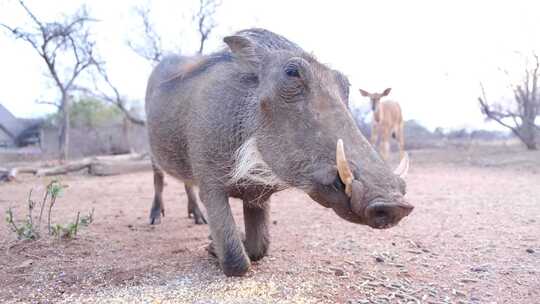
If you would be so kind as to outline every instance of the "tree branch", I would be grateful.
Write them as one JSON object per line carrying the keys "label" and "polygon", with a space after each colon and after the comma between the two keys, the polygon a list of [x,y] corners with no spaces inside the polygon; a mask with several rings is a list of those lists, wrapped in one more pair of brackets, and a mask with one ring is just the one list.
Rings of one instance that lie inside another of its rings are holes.
{"label": "tree branch", "polygon": [[218,7],[222,4],[221,1],[213,0],[199,0],[199,9],[197,13],[193,16],[193,20],[197,22],[197,30],[200,36],[199,43],[200,41],[198,53],[201,54],[203,53],[205,43],[213,30],[217,25],[214,19],[214,15]]}
{"label": "tree branch", "polygon": [[78,87],[75,89],[85,94],[115,105],[124,115],[129,121],[135,124],[143,126],[146,125],[145,120],[139,118],[133,115],[125,105],[125,101],[117,87],[113,84],[109,77],[105,67],[105,63],[99,61],[94,58],[94,65],[99,75],[113,94],[112,96],[108,94],[97,85],[97,80],[94,80],[95,90],[90,90],[84,87]]}
{"label": "tree branch", "polygon": [[137,45],[131,41],[126,41],[126,43],[136,54],[145,59],[156,64],[160,62],[163,57],[162,42],[160,37],[155,30],[150,20],[149,14],[150,12],[149,8],[139,7],[135,9],[136,14],[141,18],[143,26],[144,32],[144,46]]}

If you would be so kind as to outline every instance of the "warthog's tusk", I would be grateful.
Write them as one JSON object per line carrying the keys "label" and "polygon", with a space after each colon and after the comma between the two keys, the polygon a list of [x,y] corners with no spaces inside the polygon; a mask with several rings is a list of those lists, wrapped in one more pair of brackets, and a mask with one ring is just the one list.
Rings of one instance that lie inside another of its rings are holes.
{"label": "warthog's tusk", "polygon": [[352,172],[349,166],[345,155],[343,142],[342,139],[338,139],[337,143],[336,152],[336,160],[338,171],[339,176],[342,181],[345,185],[345,191],[348,196],[351,197],[352,191],[352,184],[354,177]]}
{"label": "warthog's tusk", "polygon": [[405,178],[408,172],[409,168],[409,158],[408,153],[405,153],[403,158],[401,159],[400,163],[396,169],[394,170],[394,174],[398,175],[401,178]]}

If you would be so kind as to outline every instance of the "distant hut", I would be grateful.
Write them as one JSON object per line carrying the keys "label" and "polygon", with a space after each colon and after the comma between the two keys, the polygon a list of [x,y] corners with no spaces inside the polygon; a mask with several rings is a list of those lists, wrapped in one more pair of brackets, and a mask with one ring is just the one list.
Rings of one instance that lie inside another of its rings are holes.
{"label": "distant hut", "polygon": [[41,119],[24,119],[15,117],[14,115],[1,104],[0,105],[0,148],[13,148],[29,146],[41,146],[42,128],[45,122]]}

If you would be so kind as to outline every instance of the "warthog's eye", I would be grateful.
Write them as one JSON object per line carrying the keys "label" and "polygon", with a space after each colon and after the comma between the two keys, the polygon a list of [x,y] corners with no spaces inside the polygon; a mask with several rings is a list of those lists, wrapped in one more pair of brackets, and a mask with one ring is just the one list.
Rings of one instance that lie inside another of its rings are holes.
{"label": "warthog's eye", "polygon": [[300,76],[299,69],[298,71],[298,66],[297,66],[293,64],[289,64],[285,69],[285,72],[287,76],[291,77],[295,77],[299,78]]}

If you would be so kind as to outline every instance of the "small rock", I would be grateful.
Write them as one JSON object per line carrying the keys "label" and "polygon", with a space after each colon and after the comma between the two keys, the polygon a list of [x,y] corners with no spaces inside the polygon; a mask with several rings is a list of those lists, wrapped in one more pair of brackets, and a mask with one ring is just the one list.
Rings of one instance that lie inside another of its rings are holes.
{"label": "small rock", "polygon": [[470,270],[474,272],[486,272],[490,269],[487,268],[489,267],[485,265],[481,266],[472,267]]}
{"label": "small rock", "polygon": [[462,297],[466,297],[466,294],[464,292],[454,289],[452,289],[452,294],[458,296]]}
{"label": "small rock", "polygon": [[535,252],[532,248],[528,248],[527,250],[526,248],[526,252],[532,254]]}
{"label": "small rock", "polygon": [[22,262],[22,263],[17,266],[17,268],[23,268],[28,267],[32,265],[34,261],[31,259],[29,259]]}
{"label": "small rock", "polygon": [[381,257],[378,256],[375,258],[376,262],[383,263],[384,261],[385,260]]}
{"label": "small rock", "polygon": [[332,268],[330,269],[335,272],[333,273],[337,276],[344,276],[345,274],[345,273],[342,269],[336,268]]}
{"label": "small rock", "polygon": [[278,225],[276,224],[278,223],[277,220],[274,220],[273,223],[274,225]]}

